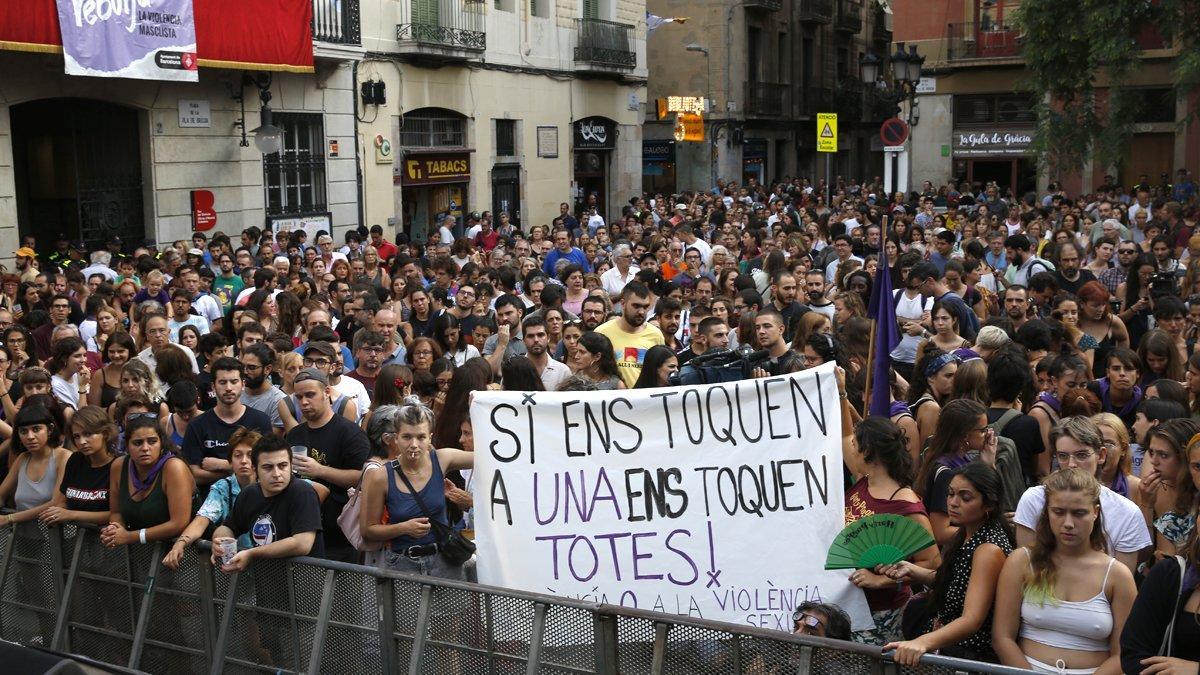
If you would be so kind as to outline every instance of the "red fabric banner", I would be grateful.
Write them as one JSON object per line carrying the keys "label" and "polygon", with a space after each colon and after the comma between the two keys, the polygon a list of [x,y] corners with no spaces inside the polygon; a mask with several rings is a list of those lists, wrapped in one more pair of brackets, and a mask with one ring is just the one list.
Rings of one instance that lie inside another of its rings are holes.
{"label": "red fabric banner", "polygon": [[[199,62],[204,67],[309,72],[313,71],[312,0],[193,0]],[[0,49],[45,52],[62,52],[56,0],[0,0]]]}

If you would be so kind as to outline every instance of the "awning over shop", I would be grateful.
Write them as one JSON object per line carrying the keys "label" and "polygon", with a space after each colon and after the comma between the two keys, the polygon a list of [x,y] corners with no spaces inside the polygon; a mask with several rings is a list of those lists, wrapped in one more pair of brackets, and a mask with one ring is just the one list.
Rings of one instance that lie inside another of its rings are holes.
{"label": "awning over shop", "polygon": [[[193,0],[197,43],[198,63],[202,67],[297,72],[313,72],[312,0]],[[0,0],[0,49],[61,54],[62,49],[56,0]]]}

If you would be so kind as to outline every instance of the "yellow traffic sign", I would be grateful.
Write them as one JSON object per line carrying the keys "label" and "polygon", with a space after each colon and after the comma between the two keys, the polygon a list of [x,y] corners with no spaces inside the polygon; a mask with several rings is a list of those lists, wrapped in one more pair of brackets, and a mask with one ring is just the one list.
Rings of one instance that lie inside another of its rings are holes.
{"label": "yellow traffic sign", "polygon": [[817,118],[817,152],[823,152],[834,153],[838,152],[838,133],[837,129],[838,121],[838,117],[836,113],[818,113]]}

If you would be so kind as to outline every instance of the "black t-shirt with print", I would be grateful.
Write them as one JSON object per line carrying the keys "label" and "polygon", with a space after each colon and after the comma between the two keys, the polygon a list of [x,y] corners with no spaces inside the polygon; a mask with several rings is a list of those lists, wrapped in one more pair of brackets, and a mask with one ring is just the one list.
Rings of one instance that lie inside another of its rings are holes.
{"label": "black t-shirt with print", "polygon": [[76,452],[69,455],[60,486],[60,492],[66,496],[65,506],[67,510],[89,512],[103,512],[109,510],[109,501],[110,469],[112,460],[99,467],[92,467],[84,453]]}
{"label": "black t-shirt with print", "polygon": [[324,548],[319,500],[315,490],[307,482],[293,478],[285,489],[271,497],[264,496],[260,485],[256,483],[242,489],[224,523],[238,537],[248,532],[255,547],[267,545],[303,532],[316,532],[316,537],[308,556],[319,557],[324,554]]}
{"label": "black t-shirt with print", "polygon": [[[289,446],[307,446],[309,456],[322,465],[338,469],[361,470],[369,455],[369,441],[362,429],[342,416],[335,414],[324,426],[315,429],[302,422],[285,435]],[[344,547],[349,545],[337,524],[337,518],[348,500],[347,489],[322,480],[316,480],[330,489],[331,493],[322,505],[321,509],[327,544],[332,547]]]}
{"label": "black t-shirt with print", "polygon": [[182,445],[182,452],[187,462],[192,465],[200,465],[205,457],[211,457],[228,460],[229,456],[228,440],[238,428],[246,427],[266,436],[274,432],[269,416],[260,411],[246,407],[242,417],[232,424],[227,423],[218,416],[215,410],[205,411],[193,419],[188,425]]}

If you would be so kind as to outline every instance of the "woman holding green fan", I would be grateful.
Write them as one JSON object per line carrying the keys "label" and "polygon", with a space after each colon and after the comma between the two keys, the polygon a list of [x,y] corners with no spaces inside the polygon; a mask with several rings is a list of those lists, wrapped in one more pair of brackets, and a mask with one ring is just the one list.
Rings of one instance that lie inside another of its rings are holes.
{"label": "woman holding green fan", "polygon": [[942,565],[933,571],[904,560],[881,570],[892,579],[908,583],[916,582],[932,587],[926,597],[913,600],[906,609],[905,634],[910,640],[885,644],[884,650],[895,650],[894,659],[902,665],[916,666],[926,652],[938,652],[944,655],[995,663],[996,656],[992,648],[992,605],[997,580],[1007,557],[1013,550],[1013,540],[1000,505],[1002,489],[1001,477],[994,468],[976,460],[954,472],[946,499],[950,523],[958,530],[943,552]]}
{"label": "woman holding green fan", "polygon": [[[854,428],[850,441],[843,443],[844,461],[856,479],[854,486],[846,493],[845,518],[848,525],[862,518],[878,514],[893,514],[903,516],[914,521],[931,534],[930,525],[920,498],[912,489],[913,468],[903,431],[888,418],[871,416]],[[863,589],[875,623],[875,629],[854,633],[854,640],[861,643],[881,645],[899,639],[901,613],[913,593],[907,582],[894,579],[870,569],[857,569],[850,576],[851,582]],[[913,566],[930,570],[938,568],[939,556],[936,545],[930,545],[912,556]]]}

